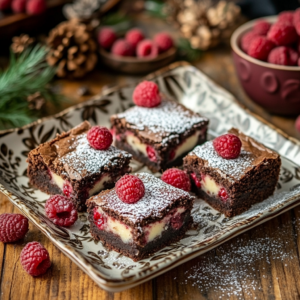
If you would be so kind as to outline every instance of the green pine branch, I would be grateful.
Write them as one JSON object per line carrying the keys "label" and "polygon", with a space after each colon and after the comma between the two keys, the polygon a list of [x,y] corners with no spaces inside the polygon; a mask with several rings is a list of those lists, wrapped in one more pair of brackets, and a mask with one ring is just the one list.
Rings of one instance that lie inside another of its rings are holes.
{"label": "green pine branch", "polygon": [[46,101],[47,101],[57,104],[59,103],[59,95],[54,94],[49,87],[49,82],[55,77],[55,68],[48,65],[45,59],[47,52],[46,46],[36,45],[35,47],[25,50],[20,56],[16,57],[15,54],[11,53],[9,67],[5,70],[0,72],[0,129],[5,129],[11,127],[18,127],[30,122],[36,118],[36,114],[29,110],[28,106],[27,97],[39,91]]}

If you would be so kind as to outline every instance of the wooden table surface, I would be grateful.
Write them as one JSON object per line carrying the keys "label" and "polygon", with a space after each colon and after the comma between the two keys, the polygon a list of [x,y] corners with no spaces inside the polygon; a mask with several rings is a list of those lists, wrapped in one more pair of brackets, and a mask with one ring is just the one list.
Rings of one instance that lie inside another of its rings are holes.
{"label": "wooden table surface", "polygon": [[[300,206],[232,240],[213,250],[146,283],[129,290],[119,293],[110,293],[102,290],[83,272],[63,254],[51,244],[49,240],[32,225],[24,241],[13,244],[0,244],[0,299],[55,299],[136,300],[161,300],[228,299],[300,299],[300,264],[299,257],[300,235]],[[300,138],[294,128],[294,120],[271,115],[255,104],[244,94],[237,79],[228,47],[220,47],[205,54],[194,64],[219,84],[232,93],[245,105],[251,110],[277,126],[290,135]],[[38,278],[32,278],[23,271],[19,258],[20,253],[24,245],[31,241],[39,241],[48,249],[52,262],[52,267],[46,274]],[[117,83],[132,82],[139,78],[122,76],[103,70],[97,70],[91,74],[83,81],[77,82],[59,81],[65,94],[72,97],[75,103],[84,100],[88,97],[79,97],[76,92],[79,86],[87,85],[94,94],[98,93],[103,86]],[[227,258],[236,256],[234,249],[239,249],[247,242],[257,243],[257,247],[262,248],[262,241],[279,241],[283,246],[281,251],[266,253],[266,257],[262,257],[252,260],[248,253],[249,263],[244,261],[233,263],[219,262],[226,252]],[[222,275],[218,276],[215,270],[211,276],[206,271],[208,285],[202,287],[194,279],[188,278],[188,274],[193,274],[196,268],[200,274],[202,266],[207,268],[209,260],[216,269],[223,268]],[[230,293],[224,293],[224,284],[227,275],[230,280],[233,274],[238,274],[237,281],[241,280],[241,274],[245,274],[247,285],[243,280],[242,284],[232,285]],[[18,212],[4,195],[0,194],[0,213]]]}

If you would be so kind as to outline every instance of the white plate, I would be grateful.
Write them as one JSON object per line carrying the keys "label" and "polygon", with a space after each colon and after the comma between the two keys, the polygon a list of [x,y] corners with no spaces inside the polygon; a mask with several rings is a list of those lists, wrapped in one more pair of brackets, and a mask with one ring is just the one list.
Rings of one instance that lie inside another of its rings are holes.
{"label": "white plate", "polygon": [[[233,96],[215,84],[197,69],[184,62],[172,64],[172,65],[147,77],[156,81],[162,91],[210,119],[210,136],[220,135],[233,126],[239,129],[280,153],[282,160],[282,166],[280,178],[277,189],[274,196],[252,207],[249,211],[230,219],[226,218],[198,198],[192,211],[195,222],[199,224],[197,230],[190,230],[182,240],[163,249],[148,259],[136,262],[113,251],[109,251],[102,246],[101,242],[97,243],[92,239],[89,233],[89,224],[85,213],[81,213],[77,222],[69,229],[59,227],[50,222],[45,216],[44,205],[47,195],[29,186],[26,174],[26,157],[28,152],[40,144],[54,137],[57,133],[68,130],[84,120],[88,120],[92,123],[108,126],[109,116],[114,113],[120,112],[132,105],[131,98],[134,86],[114,88],[104,91],[102,95],[85,103],[70,108],[56,116],[43,119],[21,129],[0,132],[0,190],[60,249],[97,283],[103,289],[115,292],[130,288],[161,274],[217,246],[231,238],[292,208],[300,203],[300,146],[299,142],[285,135],[279,130],[259,119],[238,105]],[[137,170],[142,166],[134,165]]]}

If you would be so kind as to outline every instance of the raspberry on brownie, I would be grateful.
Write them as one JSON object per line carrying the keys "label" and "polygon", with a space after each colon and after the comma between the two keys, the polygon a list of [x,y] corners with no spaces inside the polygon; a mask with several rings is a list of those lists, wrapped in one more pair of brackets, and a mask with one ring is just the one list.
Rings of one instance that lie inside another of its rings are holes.
{"label": "raspberry on brownie", "polygon": [[214,208],[229,217],[237,215],[247,210],[254,204],[262,201],[273,194],[278,180],[281,163],[280,156],[275,152],[267,148],[253,139],[245,135],[238,130],[233,128],[228,132],[232,135],[235,135],[241,142],[241,148],[239,156],[235,158],[225,158],[220,155],[226,153],[226,147],[236,149],[240,147],[237,141],[232,141],[223,145],[216,149],[212,140],[201,146],[197,147],[184,158],[184,168],[191,177],[193,185],[193,190],[203,199]]}
{"label": "raspberry on brownie", "polygon": [[[145,173],[139,173],[132,176],[140,180],[144,189],[142,197],[137,200],[125,202],[119,198],[119,194],[117,190],[120,186],[110,190],[103,191],[99,194],[90,198],[87,202],[91,232],[92,236],[97,240],[101,240],[104,246],[110,250],[114,250],[132,258],[135,261],[148,257],[157,251],[170,244],[179,241],[190,227],[193,220],[191,215],[194,199],[189,193],[174,187],[168,184],[151,174]],[[122,192],[128,195],[128,199],[134,197],[131,188],[123,188]],[[121,185],[135,185],[137,181],[135,183],[129,178],[125,178]],[[141,187],[139,182],[135,187]]]}
{"label": "raspberry on brownie", "polygon": [[[131,159],[131,155],[110,145],[106,150],[98,150],[93,147],[107,147],[109,143],[96,143],[92,148],[87,136],[92,126],[86,121],[67,132],[62,133],[52,140],[40,145],[29,153],[27,161],[28,165],[27,173],[31,183],[44,192],[52,195],[59,194],[63,194],[71,199],[76,209],[82,212],[85,208],[85,201],[90,197],[105,188],[111,188],[120,177],[126,173],[130,172],[129,163]],[[111,138],[110,131],[106,130],[104,135],[99,136]],[[92,129],[92,145],[96,137]]]}
{"label": "raspberry on brownie", "polygon": [[[137,106],[133,107],[122,113],[111,116],[111,122],[115,138],[116,146],[131,153],[135,159],[145,164],[148,168],[154,172],[162,170],[172,166],[179,165],[182,161],[183,156],[196,146],[206,141],[206,136],[208,120],[178,103],[169,99],[163,94],[158,95],[157,90],[152,87],[148,91],[145,87],[140,93],[134,92],[134,102],[139,105],[146,104],[147,107]],[[143,99],[136,99],[140,97]]]}

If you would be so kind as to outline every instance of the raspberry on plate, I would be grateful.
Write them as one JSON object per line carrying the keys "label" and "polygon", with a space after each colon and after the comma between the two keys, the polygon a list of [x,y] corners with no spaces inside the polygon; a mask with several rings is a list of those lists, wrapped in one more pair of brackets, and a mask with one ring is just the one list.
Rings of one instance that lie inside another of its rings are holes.
{"label": "raspberry on plate", "polygon": [[131,44],[130,44],[124,39],[119,39],[115,41],[112,47],[112,51],[111,49],[112,54],[119,56],[133,56],[134,54],[134,50]]}
{"label": "raspberry on plate", "polygon": [[165,32],[163,32],[156,34],[154,37],[154,42],[158,47],[160,53],[168,50],[174,46],[174,43],[172,38],[169,34]]}
{"label": "raspberry on plate", "polygon": [[242,36],[241,41],[241,48],[244,52],[248,53],[248,51],[250,44],[255,37],[259,36],[259,34],[257,32],[251,31],[249,32],[248,32]]}
{"label": "raspberry on plate", "polygon": [[137,45],[137,48],[136,53],[138,57],[150,58],[154,58],[157,57],[159,51],[157,45],[152,42],[151,40],[147,39],[143,40]]}
{"label": "raspberry on plate", "polygon": [[38,15],[43,13],[46,9],[46,4],[45,0],[29,0],[26,5],[26,12],[31,15]]}
{"label": "raspberry on plate", "polygon": [[67,227],[73,225],[76,221],[78,217],[77,211],[74,207],[73,203],[66,197],[61,195],[56,195],[52,196],[46,201],[45,208],[46,213],[49,219],[51,219],[54,224],[61,226]]}
{"label": "raspberry on plate", "polygon": [[110,130],[105,127],[98,126],[94,126],[88,131],[87,135],[87,139],[91,147],[92,147],[97,150],[106,150],[111,146],[113,139],[112,135],[110,131]]}
{"label": "raspberry on plate", "polygon": [[284,46],[280,46],[273,49],[271,51],[268,57],[268,62],[271,63],[275,64],[282,65],[290,66],[297,65],[298,58],[298,54],[296,51],[289,47]]}
{"label": "raspberry on plate", "polygon": [[100,45],[102,47],[106,49],[110,49],[117,38],[116,34],[113,29],[112,29],[108,27],[105,27],[101,29],[98,34],[98,42]]}
{"label": "raspberry on plate", "polygon": [[253,32],[257,33],[257,34],[265,36],[268,32],[271,26],[272,25],[268,22],[264,20],[260,20],[256,22],[253,28]]}
{"label": "raspberry on plate", "polygon": [[139,42],[145,39],[143,32],[139,29],[137,28],[133,28],[126,33],[125,38],[127,42],[131,44],[134,48],[136,48]]}
{"label": "raspberry on plate", "polygon": [[119,179],[116,184],[116,192],[120,200],[124,202],[130,204],[138,202],[144,195],[145,193],[145,188],[143,183],[141,179],[136,176],[132,175],[125,175]]}
{"label": "raspberry on plate", "polygon": [[276,45],[283,46],[290,45],[297,41],[298,37],[297,33],[293,24],[286,22],[278,22],[274,24],[273,24],[270,29],[267,36],[269,40],[276,44]]}
{"label": "raspberry on plate", "polygon": [[19,214],[12,214],[7,213],[0,215],[0,241],[4,243],[14,242],[21,239],[25,236],[28,231],[28,220],[23,215]]}
{"label": "raspberry on plate", "polygon": [[284,11],[278,14],[278,21],[281,22],[287,22],[293,24],[294,14],[294,12],[292,11]]}
{"label": "raspberry on plate", "polygon": [[40,243],[36,242],[29,242],[22,250],[20,256],[21,263],[25,271],[32,276],[38,276],[43,274],[48,270],[51,265],[51,261],[50,260],[48,251]]}
{"label": "raspberry on plate", "polygon": [[265,37],[261,36],[257,36],[259,37],[255,37],[251,42],[248,49],[248,55],[254,58],[261,60],[266,60],[270,52],[274,47],[274,43],[270,41]]}
{"label": "raspberry on plate", "polygon": [[189,192],[191,189],[191,183],[189,177],[187,173],[179,169],[175,168],[172,168],[167,170],[162,174],[161,179],[162,180],[167,183],[175,187],[183,190]]}
{"label": "raspberry on plate", "polygon": [[134,91],[133,95],[133,99],[134,103],[138,106],[147,107],[149,108],[158,106],[161,102],[161,98],[157,84],[151,81],[144,81],[137,85],[137,86]]}
{"label": "raspberry on plate", "polygon": [[234,159],[238,157],[240,155],[242,143],[239,137],[233,134],[225,134],[223,135],[218,137],[213,140],[213,144],[214,148],[218,154],[219,155],[223,158],[228,159]]}

